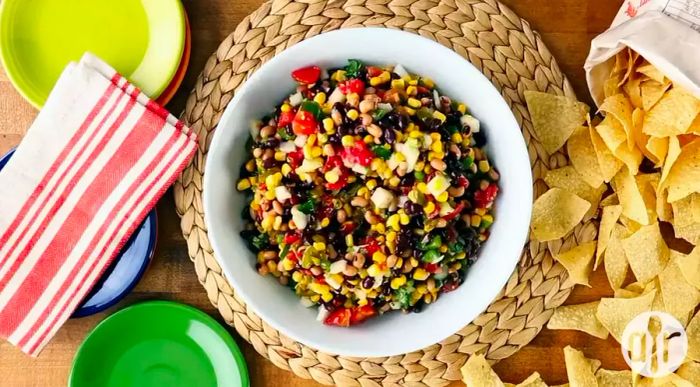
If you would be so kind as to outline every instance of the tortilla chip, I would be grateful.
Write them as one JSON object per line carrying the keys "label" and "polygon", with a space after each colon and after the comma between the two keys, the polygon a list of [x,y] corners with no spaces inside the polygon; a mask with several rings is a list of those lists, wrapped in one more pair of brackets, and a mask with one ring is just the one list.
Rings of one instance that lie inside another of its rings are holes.
{"label": "tortilla chip", "polygon": [[620,160],[627,166],[631,173],[636,175],[639,170],[639,166],[643,158],[641,151],[635,147],[630,150],[626,145],[621,145],[613,152],[614,156]]}
{"label": "tortilla chip", "polygon": [[595,301],[589,303],[574,305],[561,306],[555,309],[554,312],[547,325],[547,329],[560,330],[576,330],[584,332],[601,339],[606,339],[608,335],[608,331],[598,321],[595,316],[599,302]]}
{"label": "tortilla chip", "polygon": [[[635,144],[634,137],[634,132],[632,114],[634,109],[629,100],[622,94],[617,94],[604,100],[600,107],[600,111],[607,113],[606,120],[611,116],[620,123],[625,134],[628,149],[632,150]],[[611,148],[612,151],[617,148]]]}
{"label": "tortilla chip", "polygon": [[595,128],[598,133],[609,150],[614,153],[620,146],[624,145],[627,140],[627,135],[623,126],[617,119],[609,115]]}
{"label": "tortilla chip", "polygon": [[667,190],[659,190],[657,185],[656,191],[656,195],[657,199],[656,204],[657,206],[656,211],[658,219],[665,222],[673,222],[673,215],[671,205],[667,201]]}
{"label": "tortilla chip", "polygon": [[599,306],[596,315],[601,324],[606,327],[615,339],[620,342],[625,328],[629,322],[639,314],[650,310],[655,294],[651,292],[638,297],[625,299],[621,298],[601,298]]}
{"label": "tortilla chip", "polygon": [[665,183],[668,190],[668,202],[673,202],[681,199],[694,192],[700,192],[700,138],[681,148],[680,154],[671,168]]}
{"label": "tortilla chip", "polygon": [[536,372],[532,373],[527,379],[515,386],[516,387],[548,387],[546,383],[542,380],[540,375]]}
{"label": "tortilla chip", "polygon": [[646,208],[649,221],[652,222],[657,219],[656,189],[660,178],[660,173],[639,174],[634,177],[638,187]]}
{"label": "tortilla chip", "polygon": [[665,189],[667,179],[673,166],[677,160],[681,152],[681,146],[679,141],[677,137],[669,137],[668,140],[669,141],[667,154],[664,163],[660,180],[660,189]]}
{"label": "tortilla chip", "polygon": [[632,372],[629,370],[617,371],[601,369],[596,372],[596,376],[598,383],[598,387],[632,387]]}
{"label": "tortilla chip", "polygon": [[625,281],[629,265],[622,244],[622,239],[627,237],[630,235],[622,225],[616,224],[614,227],[604,255],[604,265],[606,274],[609,282],[612,289],[619,289]]}
{"label": "tortilla chip", "polygon": [[676,374],[688,381],[692,383],[696,386],[700,386],[700,363],[694,362],[687,362],[682,364],[676,372]]}
{"label": "tortilla chip", "polygon": [[548,153],[552,154],[561,148],[574,131],[585,122],[589,112],[589,107],[585,104],[569,98],[546,93],[531,91],[525,91],[525,96],[532,121],[534,134]]}
{"label": "tortilla chip", "polygon": [[505,386],[498,376],[493,370],[482,354],[477,355],[471,355],[465,364],[461,368],[462,377],[465,384],[469,386],[500,387]]}
{"label": "tortilla chip", "polygon": [[650,225],[641,227],[637,232],[622,240],[622,245],[631,268],[637,280],[644,283],[648,282],[658,275],[664,268],[670,257],[670,251],[663,238],[660,231],[658,221]]}
{"label": "tortilla chip", "polygon": [[591,138],[590,133],[587,127],[580,127],[574,131],[567,143],[567,149],[569,157],[573,166],[587,184],[592,187],[598,187],[602,185],[603,179]]}
{"label": "tortilla chip", "polygon": [[671,204],[674,220],[675,218],[674,225],[682,227],[698,222],[700,222],[700,208],[696,207],[700,205],[700,193],[694,193],[672,203]]}
{"label": "tortilla chip", "polygon": [[574,228],[582,219],[591,206],[589,202],[572,193],[559,188],[552,188],[536,200],[533,206],[531,227],[533,235],[539,241],[548,241],[560,238],[564,236]]}
{"label": "tortilla chip", "polygon": [[643,225],[649,224],[649,219],[646,204],[634,177],[630,172],[628,168],[622,168],[615,176],[612,181],[613,187],[618,196],[623,209],[622,213],[632,220]]}
{"label": "tortilla chip", "polygon": [[694,120],[687,131],[687,133],[698,134],[700,134],[700,113]]}
{"label": "tortilla chip", "polygon": [[596,378],[589,362],[582,352],[575,349],[567,345],[564,350],[565,361],[568,379],[571,387],[588,387],[593,386],[597,383]]}
{"label": "tortilla chip", "polygon": [[621,78],[612,77],[605,80],[603,84],[604,97],[607,98],[620,93],[621,91],[620,84]]}
{"label": "tortilla chip", "polygon": [[653,80],[642,82],[640,86],[641,90],[642,106],[645,111],[650,111],[661,99],[664,95],[666,91],[672,84],[669,82],[660,83]]}
{"label": "tortilla chip", "polygon": [[663,83],[665,78],[662,72],[650,63],[646,63],[638,67],[636,71],[645,75],[651,79],[659,83]]}
{"label": "tortilla chip", "polygon": [[643,105],[643,101],[641,95],[641,83],[644,79],[634,76],[628,80],[628,82],[623,85],[623,89],[633,107],[642,109]]}
{"label": "tortilla chip", "polygon": [[647,134],[658,137],[665,137],[682,134],[686,132],[695,118],[700,112],[700,100],[696,98],[684,89],[675,85],[671,90],[669,90],[653,108],[645,115],[643,132]]}
{"label": "tortilla chip", "polygon": [[700,301],[700,290],[685,280],[683,273],[685,269],[682,265],[684,255],[678,252],[671,251],[671,258],[666,267],[659,275],[660,290],[662,295],[666,312],[674,316],[680,321],[686,321],[691,311],[693,311]]}
{"label": "tortilla chip", "polygon": [[600,201],[599,205],[601,208],[615,205],[619,205],[619,201],[616,192],[615,194],[614,192],[604,198]]}
{"label": "tortilla chip", "polygon": [[602,195],[607,188],[601,181],[597,188],[590,186],[576,170],[571,165],[553,170],[547,171],[544,178],[545,183],[551,188],[561,188],[573,193],[590,203],[591,207],[584,217],[584,220],[594,216],[597,210]]}
{"label": "tortilla chip", "polygon": [[590,241],[574,247],[567,251],[556,255],[555,259],[563,265],[569,274],[569,278],[573,283],[585,285],[590,287],[588,281],[592,268],[593,258],[596,246],[596,241]]}
{"label": "tortilla chip", "polygon": [[614,297],[617,298],[632,298],[640,296],[642,294],[633,291],[622,288],[614,290]]}
{"label": "tortilla chip", "polygon": [[613,229],[619,218],[622,211],[622,206],[618,205],[612,205],[614,206],[603,207],[601,220],[599,225],[598,240],[597,242],[596,257],[593,269],[597,270],[604,252],[610,239]]}
{"label": "tortilla chip", "polygon": [[700,244],[700,223],[696,222],[685,226],[681,226],[673,225],[675,237],[678,238],[683,239],[694,245]]}
{"label": "tortilla chip", "polygon": [[695,361],[700,361],[700,312],[698,312],[690,321],[686,328],[686,332],[688,339],[688,352],[687,357]]}
{"label": "tortilla chip", "polygon": [[645,145],[644,143],[643,149],[646,149],[645,155],[652,161],[654,162],[656,167],[660,167],[662,166],[668,151],[669,143],[669,138],[647,137],[647,141]]}
{"label": "tortilla chip", "polygon": [[686,281],[694,286],[695,288],[700,289],[700,247],[695,247],[688,255],[678,254],[678,264],[682,269],[682,273]]}

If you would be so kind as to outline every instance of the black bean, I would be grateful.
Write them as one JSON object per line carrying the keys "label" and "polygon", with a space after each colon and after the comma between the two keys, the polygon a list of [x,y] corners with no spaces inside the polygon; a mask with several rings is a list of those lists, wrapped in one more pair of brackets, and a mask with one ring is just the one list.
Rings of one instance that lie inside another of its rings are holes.
{"label": "black bean", "polygon": [[483,147],[486,143],[487,141],[483,131],[478,131],[480,132],[473,133],[473,138],[477,147]]}
{"label": "black bean", "polygon": [[423,299],[417,301],[415,305],[414,305],[409,308],[409,312],[417,313],[421,313],[424,309],[425,305],[425,303]]}
{"label": "black bean", "polygon": [[264,160],[263,161],[263,167],[267,169],[272,168],[274,168],[277,164],[278,162],[273,158],[269,158]]}
{"label": "black bean", "polygon": [[430,120],[429,127],[430,132],[438,132],[440,129],[442,125],[442,121],[434,118]]}
{"label": "black bean", "polygon": [[396,79],[400,79],[402,77],[397,74],[398,73],[391,72],[390,75],[392,80]]}
{"label": "black bean", "polygon": [[419,204],[409,201],[405,204],[404,208],[406,212],[409,216],[417,215],[423,212],[422,208]]}
{"label": "black bean", "polygon": [[367,276],[362,282],[362,287],[366,289],[371,289],[374,284],[374,278],[370,276]]}
{"label": "black bean", "polygon": [[415,178],[414,174],[410,173],[412,174],[407,174],[402,177],[399,184],[402,187],[412,187],[415,182]]}
{"label": "black bean", "polygon": [[260,143],[260,147],[263,149],[273,149],[279,146],[280,142],[278,138],[272,137],[267,140]]}
{"label": "black bean", "polygon": [[388,128],[384,130],[383,134],[385,141],[389,144],[394,144],[396,140],[396,133],[393,129],[389,128]]}
{"label": "black bean", "polygon": [[407,117],[404,115],[400,115],[398,119],[397,125],[401,130],[405,130],[407,127],[409,122],[408,117]]}

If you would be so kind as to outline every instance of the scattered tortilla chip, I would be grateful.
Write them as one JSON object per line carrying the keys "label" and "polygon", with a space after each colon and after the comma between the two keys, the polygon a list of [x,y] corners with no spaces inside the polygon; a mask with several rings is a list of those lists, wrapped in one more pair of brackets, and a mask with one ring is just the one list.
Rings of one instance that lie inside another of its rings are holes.
{"label": "scattered tortilla chip", "polygon": [[685,226],[681,226],[673,225],[674,233],[676,238],[683,239],[694,245],[700,244],[700,223],[696,222]]}
{"label": "scattered tortilla chip", "polygon": [[645,75],[651,79],[659,83],[663,83],[665,78],[664,74],[660,70],[650,63],[646,63],[638,67],[636,71]]}
{"label": "scattered tortilla chip", "polygon": [[531,91],[525,91],[525,97],[532,120],[534,134],[540,141],[545,150],[550,154],[554,153],[562,147],[573,132],[585,122],[589,112],[589,107],[585,104],[569,98],[546,93]]}
{"label": "scattered tortilla chip", "polygon": [[542,380],[541,376],[536,372],[532,374],[526,379],[522,382],[516,385],[515,387],[548,387],[546,383]]}
{"label": "scattered tortilla chip", "polygon": [[587,184],[592,187],[599,187],[603,184],[603,180],[594,147],[587,127],[580,127],[574,131],[567,143],[567,149],[569,157],[573,166]]}
{"label": "scattered tortilla chip", "polygon": [[564,350],[565,361],[568,379],[571,387],[586,387],[595,386],[597,382],[595,375],[588,360],[581,351],[579,351],[567,345]]}
{"label": "scattered tortilla chip", "polygon": [[556,255],[555,259],[563,265],[569,274],[569,278],[574,283],[589,286],[588,280],[592,269],[593,258],[596,246],[596,241],[590,241],[574,247],[567,251]]}
{"label": "scattered tortilla chip", "polygon": [[671,168],[665,183],[668,190],[668,202],[673,202],[681,199],[694,192],[700,192],[700,138],[686,145],[682,148],[678,157]]}
{"label": "scattered tortilla chip", "polygon": [[468,386],[501,387],[505,386],[498,376],[493,370],[482,354],[470,356],[467,361],[461,369],[462,376],[464,383]]}
{"label": "scattered tortilla chip", "polygon": [[639,314],[650,310],[655,294],[651,292],[638,297],[625,299],[607,298],[601,298],[599,306],[596,315],[601,324],[606,327],[615,339],[620,342],[624,330],[628,323]]}
{"label": "scattered tortilla chip", "polygon": [[658,275],[664,268],[669,259],[670,251],[663,238],[660,231],[658,221],[650,225],[641,227],[637,232],[622,240],[622,245],[631,268],[637,280],[644,283],[648,282]]}
{"label": "scattered tortilla chip", "polygon": [[681,148],[680,143],[677,137],[669,137],[669,142],[667,154],[662,171],[659,188],[664,189],[666,185],[666,180],[668,177],[672,168],[679,156],[681,152]]}
{"label": "scattered tortilla chip", "polygon": [[620,79],[622,78],[615,78],[611,77],[604,81],[603,85],[604,95],[605,98],[608,98],[621,92],[621,89],[619,85],[620,83]]}
{"label": "scattered tortilla chip", "polygon": [[671,258],[665,268],[659,275],[659,281],[660,289],[665,307],[664,310],[675,317],[680,321],[686,321],[690,313],[700,302],[700,290],[685,280],[683,273],[685,269],[681,264],[685,262],[684,255],[675,251],[671,251]]}
{"label": "scattered tortilla chip", "polygon": [[547,329],[560,330],[576,330],[584,332],[601,339],[606,339],[608,336],[608,331],[600,323],[595,316],[599,302],[595,301],[589,303],[574,305],[561,306],[555,309],[554,312],[547,325]]}
{"label": "scattered tortilla chip", "polygon": [[622,213],[629,218],[643,225],[649,224],[649,218],[647,212],[647,208],[642,195],[634,177],[630,172],[628,168],[622,168],[614,177],[612,183],[617,194],[623,209]]}
{"label": "scattered tortilla chip", "polygon": [[687,357],[695,361],[700,361],[700,312],[698,312],[691,320],[686,328],[686,332],[688,339],[688,353]]}
{"label": "scattered tortilla chip", "polygon": [[632,298],[637,297],[642,294],[629,290],[622,288],[614,290],[614,297],[617,298]]}
{"label": "scattered tortilla chip", "polygon": [[700,386],[700,363],[694,362],[693,361],[682,364],[676,372],[676,374],[697,386]]}
{"label": "scattered tortilla chip", "polygon": [[560,188],[566,190],[587,201],[591,204],[591,207],[583,218],[583,220],[589,219],[595,215],[598,209],[598,203],[600,203],[600,199],[607,188],[601,181],[597,188],[591,187],[575,169],[571,166],[567,166],[560,168],[554,169],[547,172],[544,177],[544,182],[551,188]]}
{"label": "scattered tortilla chip", "polygon": [[589,202],[572,193],[566,191],[560,188],[552,188],[536,200],[533,207],[531,227],[533,235],[539,241],[548,241],[560,238],[572,230],[582,219],[591,206]]}
{"label": "scattered tortilla chip", "polygon": [[639,191],[643,199],[647,212],[648,219],[652,222],[657,219],[656,189],[660,178],[660,173],[639,174],[635,176],[635,181],[639,189]]}
{"label": "scattered tortilla chip", "polygon": [[700,213],[700,195],[699,193],[694,193],[684,198],[671,203],[675,225],[683,227],[700,221],[699,217]]}
{"label": "scattered tortilla chip", "polygon": [[697,135],[700,134],[700,113],[694,120],[691,124],[687,132],[690,133]]}
{"label": "scattered tortilla chip", "polygon": [[656,167],[660,167],[662,166],[668,151],[669,142],[668,138],[649,137],[646,143],[643,147],[643,149],[646,149],[646,153],[647,157],[654,162]]}
{"label": "scattered tortilla chip", "polygon": [[601,208],[615,205],[619,205],[619,201],[616,192],[615,194],[614,192],[604,198],[600,201],[599,205]]}
{"label": "scattered tortilla chip", "polygon": [[607,146],[602,138],[597,131],[591,126],[589,126],[589,132],[594,149],[597,157],[601,175],[605,182],[610,182],[611,180],[623,165],[621,161],[616,158]]}
{"label": "scattered tortilla chip", "polygon": [[[628,149],[632,150],[635,144],[632,114],[634,109],[629,100],[624,94],[618,94],[605,99],[603,103],[600,107],[600,111],[607,113],[606,120],[608,119],[608,116],[612,116],[613,120],[617,120],[622,127],[626,136],[626,140]],[[617,148],[611,148],[613,151]]]}
{"label": "scattered tortilla chip", "polygon": [[639,149],[635,147],[631,151],[626,145],[620,145],[613,153],[613,155],[623,162],[627,166],[631,173],[636,175],[638,173],[640,164],[643,159],[643,155]]}
{"label": "scattered tortilla chip", "polygon": [[656,211],[658,219],[665,222],[673,222],[673,216],[672,209],[671,205],[667,201],[667,190],[659,190],[660,184],[656,189],[656,195],[657,199],[656,204]]}
{"label": "scattered tortilla chip", "polygon": [[616,224],[614,227],[604,255],[604,265],[606,274],[611,287],[611,288],[615,290],[620,288],[624,282],[627,275],[629,265],[622,244],[622,239],[628,237],[629,233],[622,225]]}
{"label": "scattered tortilla chip", "polygon": [[622,206],[618,205],[603,207],[601,220],[599,227],[597,246],[596,253],[596,257],[593,269],[597,270],[604,252],[610,239],[613,229],[619,218],[622,211]]}
{"label": "scattered tortilla chip", "polygon": [[700,112],[700,100],[696,98],[684,89],[675,85],[661,99],[645,116],[643,129],[646,134],[658,137],[667,137],[682,134],[686,132],[695,118]]}
{"label": "scattered tortilla chip", "polygon": [[596,376],[598,383],[598,387],[632,387],[632,372],[629,370],[617,371],[601,369],[596,372]]}
{"label": "scattered tortilla chip", "polygon": [[608,116],[595,128],[598,133],[609,150],[614,153],[619,147],[624,145],[627,140],[627,135],[621,123],[616,119],[611,116]]}
{"label": "scattered tortilla chip", "polygon": [[651,80],[642,82],[640,86],[641,88],[642,106],[645,111],[650,111],[661,99],[672,83],[668,82],[661,83]]}
{"label": "scattered tortilla chip", "polygon": [[678,264],[682,269],[682,273],[686,281],[696,287],[694,288],[700,289],[700,247],[696,247],[687,255],[678,254]]}

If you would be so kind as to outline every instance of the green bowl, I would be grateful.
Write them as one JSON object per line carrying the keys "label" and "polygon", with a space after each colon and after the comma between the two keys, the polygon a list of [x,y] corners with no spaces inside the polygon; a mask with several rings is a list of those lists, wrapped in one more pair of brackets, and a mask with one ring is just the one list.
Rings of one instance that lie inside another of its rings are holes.
{"label": "green bowl", "polygon": [[108,63],[152,98],[156,98],[165,90],[178,68],[183,52],[185,37],[185,15],[182,3],[178,0],[4,0],[0,4],[0,59],[12,83],[27,100],[39,109],[43,105],[63,69],[69,62],[79,60],[86,51],[93,53]]}
{"label": "green bowl", "polygon": [[90,333],[77,351],[69,379],[69,387],[103,387],[192,387],[249,387],[249,379],[244,357],[229,333],[210,316],[192,307],[168,301],[150,301],[131,306],[112,315],[103,321]]}

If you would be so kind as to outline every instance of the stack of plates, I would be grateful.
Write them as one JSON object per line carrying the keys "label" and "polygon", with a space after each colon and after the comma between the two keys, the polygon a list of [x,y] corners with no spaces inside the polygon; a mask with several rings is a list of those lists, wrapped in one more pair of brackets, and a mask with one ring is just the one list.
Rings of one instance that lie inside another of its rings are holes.
{"label": "stack of plates", "polygon": [[182,81],[189,61],[190,47],[190,32],[186,14],[180,0],[32,0],[3,0],[0,4],[0,58],[11,82],[28,101],[38,108],[43,105],[60,74],[69,62],[79,60],[83,53],[89,51],[103,59],[152,98],[164,105],[170,100]]}

